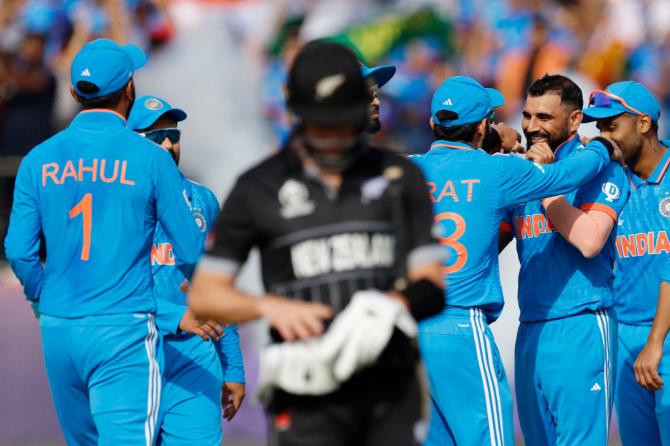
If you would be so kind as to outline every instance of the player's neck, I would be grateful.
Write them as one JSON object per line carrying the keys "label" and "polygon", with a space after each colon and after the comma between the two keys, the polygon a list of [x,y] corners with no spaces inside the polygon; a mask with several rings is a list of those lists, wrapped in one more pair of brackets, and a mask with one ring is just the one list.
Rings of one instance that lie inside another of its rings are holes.
{"label": "player's neck", "polygon": [[637,176],[645,180],[649,178],[655,170],[665,155],[667,148],[660,143],[657,139],[655,139],[644,144],[637,159],[631,167]]}

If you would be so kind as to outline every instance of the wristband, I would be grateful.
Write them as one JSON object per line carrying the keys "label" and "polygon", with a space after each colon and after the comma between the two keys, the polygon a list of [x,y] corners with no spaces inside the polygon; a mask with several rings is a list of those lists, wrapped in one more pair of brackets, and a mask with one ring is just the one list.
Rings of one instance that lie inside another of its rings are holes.
{"label": "wristband", "polygon": [[444,294],[443,290],[428,279],[423,279],[409,284],[403,293],[410,306],[410,312],[416,321],[419,321],[440,313],[444,307]]}

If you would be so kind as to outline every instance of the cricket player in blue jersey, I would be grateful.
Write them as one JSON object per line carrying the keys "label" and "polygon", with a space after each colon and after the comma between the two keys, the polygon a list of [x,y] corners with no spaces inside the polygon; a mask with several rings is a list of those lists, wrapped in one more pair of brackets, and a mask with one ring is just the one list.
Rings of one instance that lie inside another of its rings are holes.
{"label": "cricket player in blue jersey", "polygon": [[646,344],[635,361],[634,366],[635,377],[638,384],[654,394],[659,404],[657,404],[656,418],[659,427],[658,432],[661,438],[654,438],[654,444],[670,445],[670,431],[664,428],[668,426],[670,411],[668,407],[668,394],[664,388],[665,381],[670,379],[670,347],[667,335],[670,328],[670,259],[665,259],[660,274],[661,281],[656,312],[654,319]]}
{"label": "cricket player in blue jersey", "polygon": [[[146,62],[143,52],[133,45],[121,46],[111,40],[101,39],[84,45],[74,59],[71,68],[72,94],[84,108],[67,128],[33,149],[24,159],[18,172],[9,230],[5,243],[7,257],[29,300],[39,302],[41,336],[46,369],[62,431],[69,445],[150,445],[154,443],[161,391],[162,345],[154,320],[156,306],[149,255],[156,225],[160,223],[173,244],[176,260],[185,266],[195,264],[202,248],[202,237],[184,198],[182,178],[169,153],[126,128],[126,117],[135,98],[132,74]],[[41,233],[46,241],[46,263],[42,266],[39,255]]]}
{"label": "cricket player in blue jersey", "polygon": [[[192,270],[185,274],[175,267],[175,258],[171,241],[158,223],[151,252],[155,296],[158,304],[157,323],[160,330],[165,332],[164,343],[163,391],[158,444],[166,446],[175,445],[206,445],[217,446],[221,444],[221,404],[225,405],[225,417],[230,421],[239,408],[245,393],[243,364],[237,327],[233,325],[223,328],[214,321],[199,322],[188,309],[184,290],[192,275]],[[183,110],[171,107],[167,101],[154,96],[142,96],[136,100],[128,120],[128,127],[166,149],[178,165],[181,151],[180,140],[181,132],[176,126],[188,116]],[[211,190],[184,177],[183,184],[194,217],[201,232],[202,249],[204,250],[205,239],[219,212],[218,201]]]}
{"label": "cricket player in blue jersey", "polygon": [[[435,217],[447,255],[443,270],[444,279],[448,286],[445,296],[445,307],[442,313],[421,323],[419,333],[419,343],[427,368],[432,396],[432,417],[426,445],[513,445],[512,401],[506,375],[495,343],[488,325],[497,319],[503,306],[498,264],[498,227],[506,209],[513,205],[570,191],[590,180],[608,164],[613,147],[612,143],[604,138],[598,138],[585,147],[553,165],[540,166],[515,156],[490,154],[478,149],[489,131],[494,109],[504,103],[502,95],[495,90],[485,88],[472,78],[459,76],[447,79],[434,94],[431,106],[431,126],[436,139],[428,153],[411,158],[423,169],[433,201]],[[535,151],[531,150],[527,157],[535,159]]]}
{"label": "cricket player in blue jersey", "polygon": [[634,364],[636,359],[649,340],[652,346],[658,346],[655,339],[650,338],[650,331],[656,309],[660,272],[670,253],[670,182],[665,178],[670,161],[670,152],[667,148],[669,141],[659,141],[657,134],[660,107],[653,95],[641,84],[630,81],[613,83],[603,91],[596,91],[591,94],[589,107],[584,110],[585,120],[596,120],[600,134],[618,142],[627,166],[625,170],[632,189],[630,197],[619,218],[616,241],[617,257],[614,287],[615,307],[618,323],[617,377],[614,395],[623,445],[670,445],[670,394],[664,389],[654,392],[643,388],[636,382]]}
{"label": "cricket player in blue jersey", "polygon": [[[520,422],[527,445],[607,445],[613,399],[612,395],[616,333],[615,321],[609,315],[613,300],[616,222],[629,194],[628,181],[620,163],[613,161],[591,181],[562,196],[527,202],[509,209],[501,226],[502,247],[514,237],[520,262],[518,295],[521,322],[517,335],[515,358],[515,383]],[[522,128],[529,146],[545,153],[550,161],[564,159],[583,147],[577,132],[583,118],[583,93],[573,81],[561,75],[545,75],[530,86],[523,111]]]}

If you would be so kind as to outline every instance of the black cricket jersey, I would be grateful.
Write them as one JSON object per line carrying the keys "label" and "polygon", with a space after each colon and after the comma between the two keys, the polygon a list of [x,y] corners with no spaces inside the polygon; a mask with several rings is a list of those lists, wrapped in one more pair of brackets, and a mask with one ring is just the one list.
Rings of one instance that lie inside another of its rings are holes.
{"label": "black cricket jersey", "polygon": [[404,212],[402,241],[408,267],[443,259],[443,249],[432,235],[432,206],[424,178],[419,168],[405,158],[386,150],[369,147],[343,172],[343,180],[339,190],[334,190],[325,185],[316,174],[305,168],[294,150],[288,146],[240,176],[224,204],[213,231],[213,241],[199,267],[216,272],[234,275],[246,260],[251,249],[257,247],[260,251],[263,283],[267,292],[296,299],[327,304],[337,314],[347,305],[355,291],[374,288],[384,291],[391,289],[397,274],[396,257],[397,224],[393,221],[388,190],[392,180],[399,183]]}

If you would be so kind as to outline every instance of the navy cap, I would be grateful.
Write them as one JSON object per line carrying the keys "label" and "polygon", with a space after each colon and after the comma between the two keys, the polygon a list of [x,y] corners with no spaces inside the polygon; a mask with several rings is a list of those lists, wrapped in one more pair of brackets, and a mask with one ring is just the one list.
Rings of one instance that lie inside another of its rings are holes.
{"label": "navy cap", "polygon": [[[476,123],[488,116],[495,108],[504,104],[504,98],[501,93],[494,89],[483,87],[479,82],[472,78],[464,76],[456,76],[447,79],[439,86],[433,96],[431,104],[431,114],[435,124],[447,127]],[[440,121],[436,114],[443,109],[457,114],[457,119],[446,121]]]}
{"label": "navy cap", "polygon": [[611,84],[604,90],[597,90],[591,93],[589,103],[589,107],[583,110],[584,114],[583,122],[590,122],[602,119],[610,118],[624,113],[628,113],[636,115],[649,115],[653,121],[658,121],[660,114],[660,105],[652,93],[643,85],[637,82],[631,81],[622,81]]}
{"label": "navy cap", "polygon": [[150,127],[161,117],[166,114],[173,118],[177,122],[181,122],[187,118],[187,114],[182,110],[177,108],[173,108],[168,102],[159,97],[146,95],[136,99],[130,112],[127,124],[128,128],[135,130],[142,130]]}
{"label": "navy cap", "polygon": [[383,65],[375,67],[368,67],[361,62],[361,71],[364,77],[366,78],[370,76],[374,79],[376,84],[381,87],[389,81],[394,75],[396,71],[396,67],[392,65]]}
{"label": "navy cap", "polygon": [[[71,66],[71,82],[77,94],[84,98],[90,99],[105,96],[120,90],[132,78],[134,71],[145,65],[147,58],[141,49],[133,45],[120,45],[112,40],[106,39],[98,39],[84,45],[76,55]],[[97,86],[99,90],[94,93],[84,93],[76,86],[79,81],[87,81]]]}

